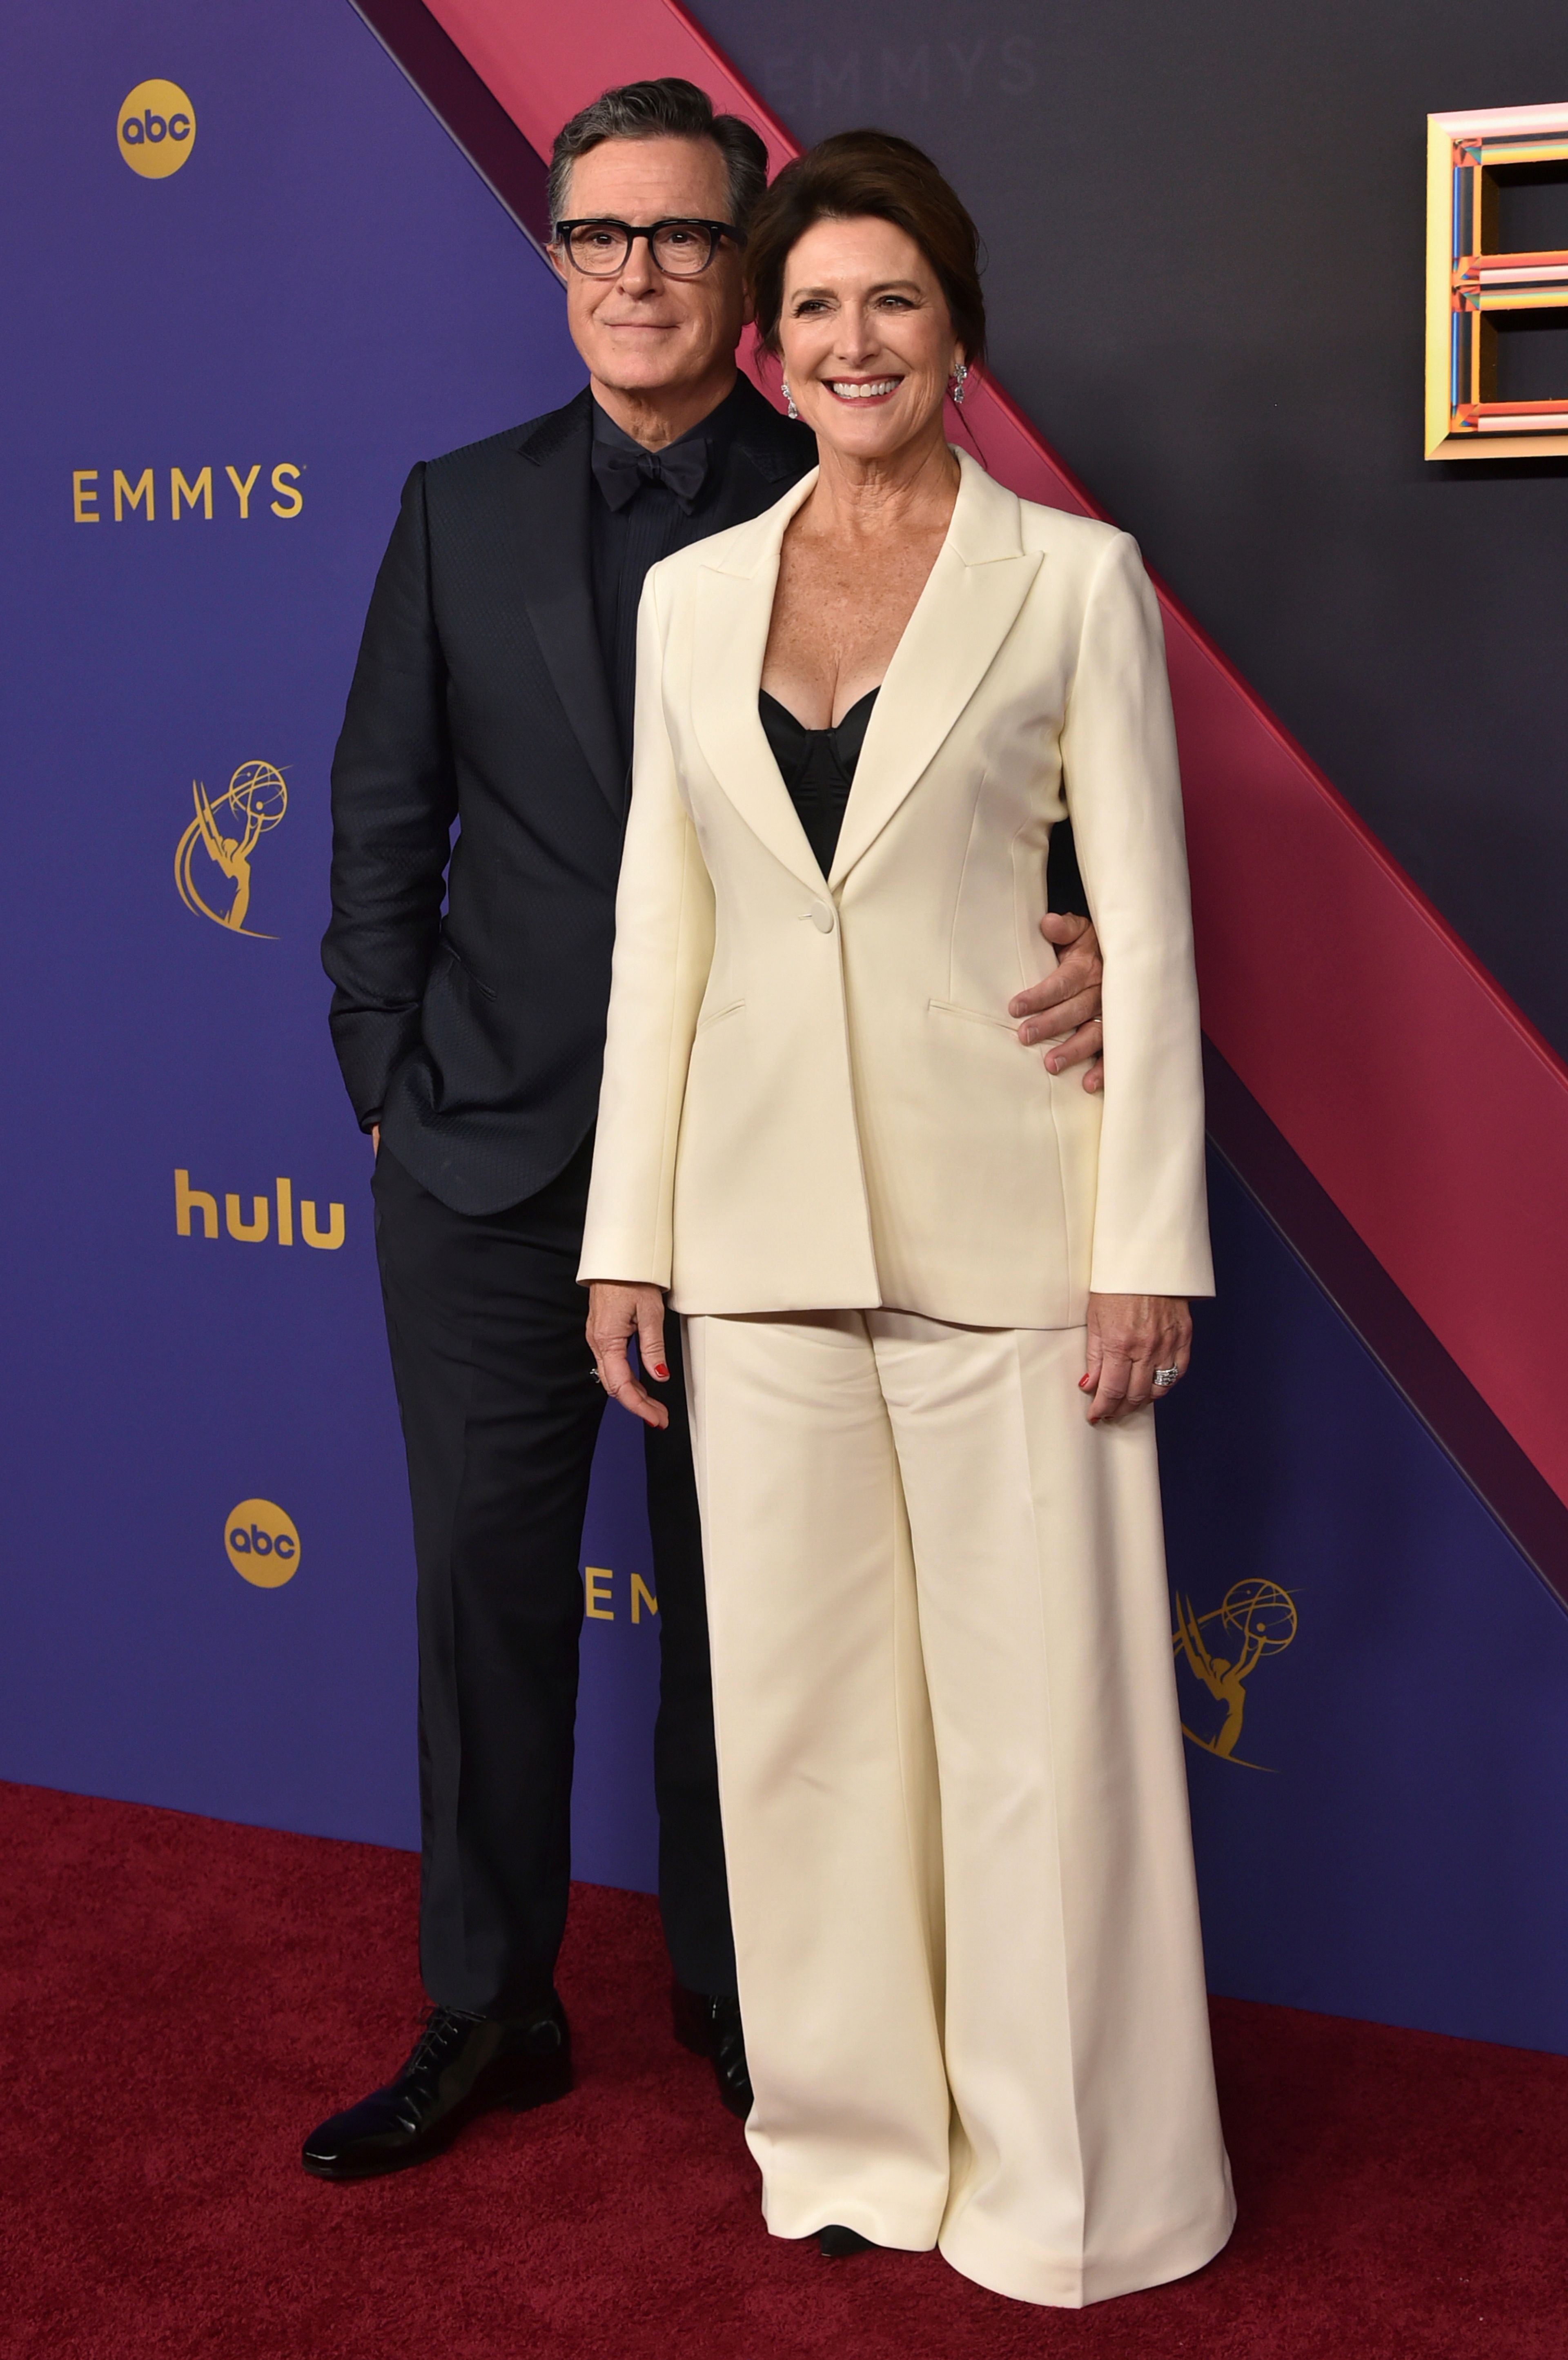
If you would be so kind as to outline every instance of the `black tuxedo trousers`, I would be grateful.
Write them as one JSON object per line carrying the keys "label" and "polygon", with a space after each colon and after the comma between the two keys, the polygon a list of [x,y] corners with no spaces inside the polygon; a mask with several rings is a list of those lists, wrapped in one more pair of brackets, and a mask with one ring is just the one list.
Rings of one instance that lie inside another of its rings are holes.
{"label": "black tuxedo trousers", "polygon": [[[422,1979],[433,2001],[484,2015],[522,2015],[549,1996],[567,1909],[574,1721],[583,1598],[579,1553],[592,1458],[604,1405],[583,1333],[586,1296],[576,1282],[593,1140],[550,1185],[518,1205],[485,1218],[453,1211],[383,1148],[374,1175],[376,1229],[393,1366],[408,1451],[418,1572],[422,1876],[420,1940]],[[662,1661],[653,1767],[659,1821],[659,1898],[674,1973],[696,1991],[734,1993],[735,1973],[717,1795],[701,1544],[677,1321],[670,1320],[670,1383],[649,1386],[669,1406],[670,1426],[646,1437],[648,1492]]]}

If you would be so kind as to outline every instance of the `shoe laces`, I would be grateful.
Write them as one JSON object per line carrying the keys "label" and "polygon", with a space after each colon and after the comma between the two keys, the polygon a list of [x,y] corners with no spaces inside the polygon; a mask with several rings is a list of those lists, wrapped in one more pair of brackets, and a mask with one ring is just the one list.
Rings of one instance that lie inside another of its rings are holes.
{"label": "shoe laces", "polygon": [[416,2017],[422,2028],[402,2071],[405,2078],[424,2066],[439,2062],[445,2052],[475,2024],[484,2020],[479,2016],[433,2004]]}

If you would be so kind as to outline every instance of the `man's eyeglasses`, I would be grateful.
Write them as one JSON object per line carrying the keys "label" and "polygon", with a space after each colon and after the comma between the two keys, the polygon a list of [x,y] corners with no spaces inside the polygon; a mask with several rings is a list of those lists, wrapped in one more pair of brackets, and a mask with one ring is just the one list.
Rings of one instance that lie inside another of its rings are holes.
{"label": "man's eyeglasses", "polygon": [[553,237],[576,269],[593,278],[614,278],[625,268],[637,239],[647,239],[654,264],[662,274],[676,278],[694,278],[709,268],[725,236],[740,245],[740,232],[729,224],[684,217],[667,218],[640,228],[613,218],[556,222]]}

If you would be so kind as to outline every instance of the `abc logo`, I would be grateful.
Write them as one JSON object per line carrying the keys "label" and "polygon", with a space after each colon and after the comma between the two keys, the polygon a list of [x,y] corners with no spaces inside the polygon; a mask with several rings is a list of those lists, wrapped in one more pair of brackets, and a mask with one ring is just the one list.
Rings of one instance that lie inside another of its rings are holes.
{"label": "abc logo", "polygon": [[299,1568],[299,1539],[293,1520],[272,1502],[253,1498],[239,1502],[226,1520],[224,1534],[225,1551],[234,1568],[248,1582],[261,1588],[278,1588],[288,1582]]}
{"label": "abc logo", "polygon": [[143,82],[131,91],[118,112],[118,145],[124,160],[140,177],[165,178],[179,170],[192,151],[196,127],[193,105],[185,93],[170,81],[154,79]]}

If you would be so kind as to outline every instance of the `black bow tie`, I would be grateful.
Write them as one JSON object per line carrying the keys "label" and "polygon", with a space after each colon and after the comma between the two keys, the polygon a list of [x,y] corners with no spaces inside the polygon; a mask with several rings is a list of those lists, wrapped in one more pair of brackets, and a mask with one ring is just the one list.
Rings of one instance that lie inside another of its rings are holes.
{"label": "black bow tie", "polygon": [[671,491],[686,513],[691,513],[708,476],[710,459],[707,437],[700,434],[679,441],[661,452],[623,448],[599,439],[593,442],[591,453],[593,475],[612,511],[618,511],[629,503],[645,484],[662,484]]}

